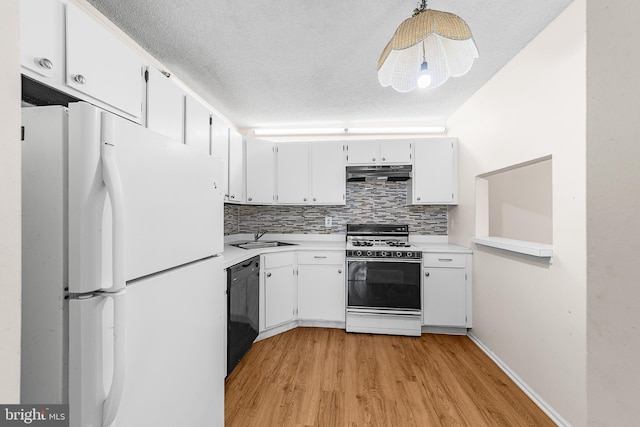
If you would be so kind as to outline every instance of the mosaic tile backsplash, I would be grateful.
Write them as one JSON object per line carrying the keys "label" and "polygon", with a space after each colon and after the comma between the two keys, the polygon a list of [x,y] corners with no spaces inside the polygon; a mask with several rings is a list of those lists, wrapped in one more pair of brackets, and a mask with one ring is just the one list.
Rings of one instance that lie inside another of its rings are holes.
{"label": "mosaic tile backsplash", "polygon": [[[279,234],[345,234],[347,223],[388,223],[409,224],[410,233],[429,235],[447,235],[447,206],[417,206],[407,205],[407,182],[386,182],[382,183],[360,182],[348,182],[346,189],[346,205],[336,206],[286,206],[280,205],[262,206],[225,204],[225,235],[245,233],[254,233],[259,230]],[[333,227],[325,228],[323,218],[327,216],[333,217]]]}

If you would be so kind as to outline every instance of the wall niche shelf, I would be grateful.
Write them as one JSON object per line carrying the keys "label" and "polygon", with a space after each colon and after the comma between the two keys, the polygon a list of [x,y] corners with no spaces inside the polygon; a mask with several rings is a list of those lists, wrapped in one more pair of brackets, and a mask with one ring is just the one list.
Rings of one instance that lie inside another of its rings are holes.
{"label": "wall niche shelf", "polygon": [[500,249],[508,251],[532,256],[542,258],[551,258],[553,255],[553,249],[552,245],[527,241],[498,237],[475,237],[470,240],[474,243],[481,245]]}

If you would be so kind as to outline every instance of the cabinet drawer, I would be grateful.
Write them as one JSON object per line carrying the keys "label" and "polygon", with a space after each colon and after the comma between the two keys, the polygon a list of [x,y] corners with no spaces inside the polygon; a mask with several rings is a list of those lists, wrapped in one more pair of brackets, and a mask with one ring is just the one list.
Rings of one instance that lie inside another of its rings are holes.
{"label": "cabinet drawer", "polygon": [[265,269],[280,267],[288,265],[293,265],[294,261],[294,252],[284,252],[282,253],[275,253],[271,254],[263,255],[263,265]]}
{"label": "cabinet drawer", "polygon": [[465,268],[467,256],[464,254],[438,253],[423,253],[423,267],[458,268]]}
{"label": "cabinet drawer", "polygon": [[326,251],[310,252],[300,251],[298,254],[298,264],[313,264],[334,265],[343,265],[345,262],[345,255],[344,251]]}

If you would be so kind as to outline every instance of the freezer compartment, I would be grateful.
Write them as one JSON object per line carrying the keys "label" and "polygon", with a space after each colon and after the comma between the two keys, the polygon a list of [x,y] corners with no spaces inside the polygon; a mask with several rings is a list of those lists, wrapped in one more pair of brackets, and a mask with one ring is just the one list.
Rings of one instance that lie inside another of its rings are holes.
{"label": "freezer compartment", "polygon": [[121,185],[122,199],[124,223],[125,280],[129,281],[217,254],[223,251],[222,224],[223,217],[222,166],[219,160],[204,154],[193,147],[181,144],[129,121],[84,103],[69,105],[69,277],[71,293],[84,293],[96,291],[96,284],[105,289],[112,285],[112,195],[107,194],[103,169],[103,146],[109,146]]}

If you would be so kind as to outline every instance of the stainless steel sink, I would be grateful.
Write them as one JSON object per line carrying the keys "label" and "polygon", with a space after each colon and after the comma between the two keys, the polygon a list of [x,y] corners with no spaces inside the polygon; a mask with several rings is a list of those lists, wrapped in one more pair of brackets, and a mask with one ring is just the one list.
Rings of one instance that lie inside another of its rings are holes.
{"label": "stainless steel sink", "polygon": [[275,247],[284,246],[290,246],[296,244],[277,241],[248,241],[244,242],[234,243],[230,245],[244,249],[255,249]]}

